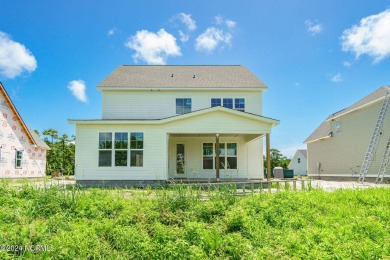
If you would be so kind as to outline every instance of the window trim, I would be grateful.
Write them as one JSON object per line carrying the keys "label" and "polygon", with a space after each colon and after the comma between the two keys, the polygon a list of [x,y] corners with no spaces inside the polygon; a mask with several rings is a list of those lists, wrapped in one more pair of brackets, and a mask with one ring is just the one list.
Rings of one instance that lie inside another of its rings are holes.
{"label": "window trim", "polygon": [[[98,159],[97,161],[99,169],[101,167],[113,167],[113,148],[114,144],[113,139],[114,138],[112,134],[114,132],[98,132]],[[108,134],[106,133],[110,133],[111,135],[111,148],[100,148],[100,134],[104,134],[102,133]],[[111,153],[111,162],[109,166],[101,166],[100,163],[100,151],[110,151]]]}
{"label": "window trim", "polygon": [[[98,148],[97,167],[100,168],[109,168],[107,167],[114,168],[140,168],[144,167],[144,161],[145,139],[145,133],[140,131],[136,131],[130,132],[129,131],[125,132],[105,131],[101,131],[103,132],[98,132],[98,141],[97,139],[98,144]],[[126,149],[122,148],[115,148],[115,134],[117,133],[126,133],[127,135],[127,147]],[[99,165],[100,157],[100,151],[110,151],[111,153],[111,165],[109,166],[101,166]],[[126,166],[117,165],[116,167],[115,163],[115,152],[117,151],[125,151],[127,152],[126,161],[127,159]],[[101,149],[99,144],[100,140],[100,134],[102,134],[103,133],[107,133],[111,134],[111,148],[103,148]],[[140,166],[132,166],[131,163],[131,152],[134,151],[142,151],[142,165]],[[131,148],[131,135],[134,134],[142,134],[142,148]]]}
{"label": "window trim", "polygon": [[[220,142],[220,146],[221,144],[225,144],[224,145],[225,154],[221,156],[225,158],[225,162],[223,162],[225,166],[226,167],[222,168],[220,167],[221,170],[236,170],[238,169],[238,149],[239,145],[238,142],[227,141],[223,142]],[[215,165],[216,167],[215,161],[216,155],[215,146],[216,142],[214,141],[210,142],[202,142],[201,151],[201,168],[204,172],[205,171],[215,170]],[[203,150],[204,144],[209,144],[212,143],[212,149],[213,153],[212,154],[213,164],[213,168],[211,169],[205,169],[203,166],[203,160],[205,156],[204,157]],[[237,166],[235,169],[229,168],[227,168],[227,159],[228,157],[232,157],[237,158],[236,166]],[[236,144],[236,155],[228,155],[227,152],[227,144]]]}
{"label": "window trim", "polygon": [[[23,150],[15,150],[15,169],[22,169],[23,157]],[[18,154],[19,152],[21,156],[20,155],[20,159],[18,159]],[[20,166],[18,166],[18,161],[20,162]]]}
{"label": "window trim", "polygon": [[[176,111],[176,115],[180,115],[192,112],[192,98],[176,98],[175,101]],[[181,111],[178,110],[178,100],[182,100],[183,102],[183,104],[181,108],[180,109]],[[189,107],[189,111],[186,112],[185,109],[186,111],[186,100],[189,100],[190,102]]]}

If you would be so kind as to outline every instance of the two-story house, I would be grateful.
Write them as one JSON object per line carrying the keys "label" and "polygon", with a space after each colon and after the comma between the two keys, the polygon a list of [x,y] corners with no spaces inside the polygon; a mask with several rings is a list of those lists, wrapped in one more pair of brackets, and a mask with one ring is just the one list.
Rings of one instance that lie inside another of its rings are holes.
{"label": "two-story house", "polygon": [[89,120],[69,120],[70,124],[76,124],[76,179],[79,184],[92,185],[109,184],[116,185],[149,184],[172,179],[263,179],[263,138],[280,121],[262,116],[262,94],[268,87],[244,66],[120,66],[99,84],[97,88],[102,92],[102,118]]}
{"label": "two-story house", "polygon": [[26,125],[6,91],[2,84],[0,82],[0,178],[33,178],[44,177],[46,174],[46,153],[50,148],[31,128]]}

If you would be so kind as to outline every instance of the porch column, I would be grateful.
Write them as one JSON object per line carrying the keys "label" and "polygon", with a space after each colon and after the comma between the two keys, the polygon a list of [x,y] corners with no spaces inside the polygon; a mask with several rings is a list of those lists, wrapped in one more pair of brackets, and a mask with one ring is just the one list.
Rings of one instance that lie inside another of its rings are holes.
{"label": "porch column", "polygon": [[216,165],[215,164],[216,172],[216,176],[218,182],[219,180],[220,175],[219,173],[220,165],[219,158],[220,160],[219,155],[219,135],[217,132],[216,137],[215,149],[216,157],[215,161]]}
{"label": "porch column", "polygon": [[270,149],[270,135],[268,132],[266,135],[266,152],[267,168],[267,180],[270,180],[271,178],[271,166]]}

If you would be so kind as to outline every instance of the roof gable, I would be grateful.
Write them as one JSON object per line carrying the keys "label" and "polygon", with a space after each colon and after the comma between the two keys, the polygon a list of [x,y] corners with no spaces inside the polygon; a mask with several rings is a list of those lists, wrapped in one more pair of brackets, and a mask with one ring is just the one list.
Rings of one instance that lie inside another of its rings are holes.
{"label": "roof gable", "polygon": [[383,100],[387,94],[390,94],[390,86],[383,86],[356,102],[350,106],[344,109],[330,115],[326,118],[304,142],[304,143],[308,143],[316,141],[322,139],[330,137],[331,127],[331,120],[340,117],[344,116],[355,111],[377,103]]}
{"label": "roof gable", "polygon": [[50,149],[48,145],[42,141],[36,133],[30,128],[25,124],[19,113],[11,100],[8,94],[3,86],[1,82],[0,83],[0,93],[4,98],[6,104],[15,116],[16,121],[20,124],[22,130],[26,135],[30,143],[35,145],[38,147],[46,149]]}
{"label": "roof gable", "polygon": [[201,65],[182,66],[162,65],[144,65],[140,66],[134,65],[123,65],[118,67],[98,85],[98,89],[104,89],[123,88],[130,89],[139,88],[144,89],[157,88],[161,89],[184,88],[194,89],[203,88],[228,88],[230,89],[241,88],[266,89],[267,87],[263,82],[245,67],[237,65],[223,66],[213,65],[215,66]]}

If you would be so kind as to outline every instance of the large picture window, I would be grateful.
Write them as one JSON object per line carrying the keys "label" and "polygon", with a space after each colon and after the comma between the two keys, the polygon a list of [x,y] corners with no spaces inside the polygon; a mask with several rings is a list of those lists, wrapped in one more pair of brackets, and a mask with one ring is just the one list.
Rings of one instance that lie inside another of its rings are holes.
{"label": "large picture window", "polygon": [[16,151],[15,158],[15,168],[17,169],[21,169],[22,167],[22,161],[23,155],[23,151]]}
{"label": "large picture window", "polygon": [[191,103],[191,98],[177,98],[176,101],[176,114],[183,114],[191,112],[192,102]]}
{"label": "large picture window", "polygon": [[105,133],[99,133],[99,167],[108,167],[112,166],[112,133],[107,132]]}
{"label": "large picture window", "polygon": [[[237,169],[237,143],[219,143],[219,159],[220,169]],[[215,143],[203,143],[203,169],[215,169],[216,162]]]}
{"label": "large picture window", "polygon": [[[143,167],[143,159],[144,137],[143,133],[138,133],[118,132],[113,133],[109,132],[103,132],[99,134],[99,158],[98,167],[110,167],[113,165],[117,167],[124,167],[128,166]],[[129,158],[130,160],[130,166],[129,163]]]}

